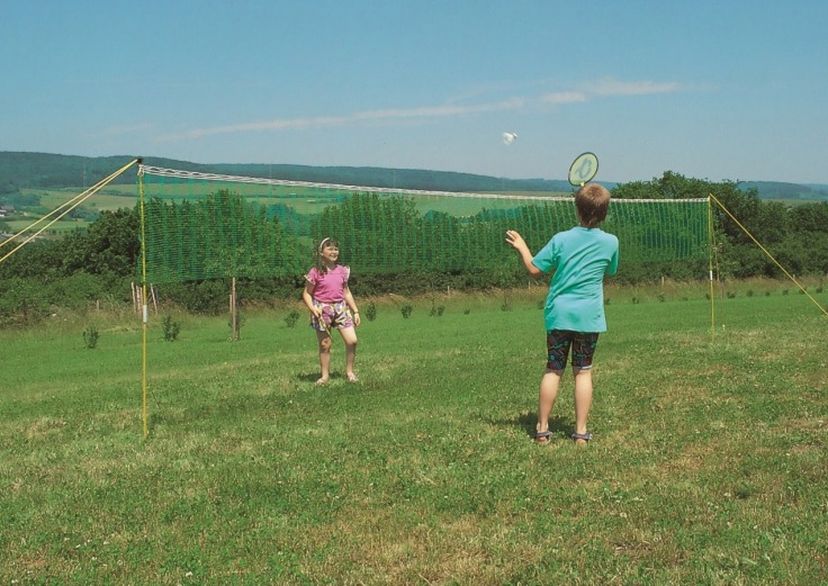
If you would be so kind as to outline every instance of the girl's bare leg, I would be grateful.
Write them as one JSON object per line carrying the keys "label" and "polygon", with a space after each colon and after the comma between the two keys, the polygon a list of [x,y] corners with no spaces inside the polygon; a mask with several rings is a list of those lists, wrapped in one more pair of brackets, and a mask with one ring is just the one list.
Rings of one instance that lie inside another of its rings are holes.
{"label": "girl's bare leg", "polygon": [[324,384],[329,380],[330,372],[330,355],[332,343],[331,336],[326,332],[322,332],[316,331],[317,335],[319,352],[319,358],[321,374],[320,378],[317,380],[317,384]]}
{"label": "girl's bare leg", "polygon": [[358,343],[356,332],[354,327],[349,327],[345,328],[340,328],[340,333],[345,344],[346,356],[346,376],[349,381],[354,382],[358,379],[357,378],[354,370],[357,344]]}

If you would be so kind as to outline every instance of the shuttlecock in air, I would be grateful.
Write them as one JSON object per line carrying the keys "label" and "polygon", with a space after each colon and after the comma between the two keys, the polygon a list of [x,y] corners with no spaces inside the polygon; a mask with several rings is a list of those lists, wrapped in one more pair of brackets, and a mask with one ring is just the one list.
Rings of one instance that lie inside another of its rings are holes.
{"label": "shuttlecock in air", "polygon": [[518,136],[516,132],[503,132],[502,137],[503,143],[507,145],[514,143]]}

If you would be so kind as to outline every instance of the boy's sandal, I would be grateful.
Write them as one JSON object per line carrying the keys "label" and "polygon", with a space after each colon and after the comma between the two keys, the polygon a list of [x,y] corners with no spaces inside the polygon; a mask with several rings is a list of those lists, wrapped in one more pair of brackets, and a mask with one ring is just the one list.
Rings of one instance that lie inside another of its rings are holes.
{"label": "boy's sandal", "polygon": [[551,440],[552,432],[547,430],[542,432],[540,431],[536,431],[534,437],[535,442],[539,444],[548,444]]}
{"label": "boy's sandal", "polygon": [[589,442],[592,438],[592,434],[588,432],[582,434],[580,433],[573,433],[570,438],[578,442]]}

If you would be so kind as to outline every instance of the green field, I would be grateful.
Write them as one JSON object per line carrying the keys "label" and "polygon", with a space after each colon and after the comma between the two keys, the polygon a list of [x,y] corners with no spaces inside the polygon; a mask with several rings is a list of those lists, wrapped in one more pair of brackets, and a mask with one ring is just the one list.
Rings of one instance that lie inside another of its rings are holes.
{"label": "green field", "polygon": [[[58,314],[49,322],[26,330],[0,331],[4,359],[0,372],[0,583],[260,584],[264,583],[563,584],[819,584],[828,580],[826,423],[828,419],[828,319],[803,295],[772,289],[719,302],[716,338],[710,336],[710,309],[702,288],[672,291],[661,303],[654,291],[610,289],[609,331],[599,342],[595,371],[596,395],[589,426],[596,438],[582,450],[566,439],[574,423],[571,379],[566,380],[550,423],[557,435],[550,447],[533,444],[537,385],[545,356],[539,303],[543,288],[505,294],[377,300],[378,318],[361,326],[357,385],[343,382],[341,341],[334,348],[334,380],[325,388],[314,387],[317,372],[314,336],[302,320],[292,329],[283,318],[299,304],[245,313],[240,342],[229,342],[227,319],[171,314],[183,327],[177,342],[163,342],[159,316],[153,316],[150,332],[150,437],[141,436],[140,331],[136,318],[91,312],[84,317]],[[85,349],[81,333],[91,325],[101,332],[96,349]],[[400,304],[414,303],[411,319],[402,319]],[[446,307],[442,317],[429,316],[431,305]],[[828,293],[814,293],[824,307]]]}

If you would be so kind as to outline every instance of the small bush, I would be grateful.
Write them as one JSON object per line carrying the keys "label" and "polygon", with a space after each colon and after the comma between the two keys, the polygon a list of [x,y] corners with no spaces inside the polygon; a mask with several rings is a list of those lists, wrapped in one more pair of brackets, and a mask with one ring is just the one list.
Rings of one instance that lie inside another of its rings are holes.
{"label": "small bush", "polygon": [[370,321],[375,321],[377,314],[377,310],[376,306],[373,302],[369,302],[366,307],[365,312],[366,318]]}
{"label": "small bush", "polygon": [[726,293],[726,295],[728,299],[732,299],[736,297],[736,293],[735,291],[731,291]]}
{"label": "small bush", "polygon": [[821,285],[817,287],[815,291],[817,293],[822,293],[823,291],[824,290],[822,285]]}
{"label": "small bush", "polygon": [[83,335],[84,344],[87,349],[93,349],[96,347],[99,337],[99,332],[95,326],[90,325],[84,330]]}
{"label": "small bush", "polygon": [[789,294],[789,290],[787,289],[783,289],[782,294],[784,296],[788,295]]}
{"label": "small bush", "polygon": [[471,311],[471,309],[469,308],[465,308],[463,312],[465,316],[466,315],[469,315]]}
{"label": "small bush", "polygon": [[437,317],[439,317],[443,315],[445,308],[446,307],[441,305],[437,307]]}
{"label": "small bush", "polygon": [[604,304],[606,305],[610,305],[611,299],[607,297],[606,299],[605,297]]}
{"label": "small bush", "polygon": [[631,300],[632,303],[634,304],[638,304],[640,301],[638,297],[634,296],[633,296]]}
{"label": "small bush", "polygon": [[771,295],[770,291],[765,291],[765,295],[766,297]]}
{"label": "small bush", "polygon": [[410,317],[413,310],[413,306],[409,304],[404,304],[406,305],[401,306],[400,310],[402,315],[404,319],[408,319]]}
{"label": "small bush", "polygon": [[807,288],[801,288],[803,289],[799,289],[799,293],[804,295],[806,292]]}
{"label": "small bush", "polygon": [[748,291],[747,289],[746,296],[749,297],[753,297],[754,293],[755,292],[751,289],[749,289]]}
{"label": "small bush", "polygon": [[659,293],[657,297],[658,301],[663,303],[666,299],[666,297],[663,293]]}
{"label": "small bush", "polygon": [[171,316],[167,314],[162,320],[162,328],[164,340],[171,342],[176,340],[180,331],[180,323],[173,321]]}
{"label": "small bush", "polygon": [[300,317],[300,313],[294,309],[284,317],[285,324],[289,328],[294,328]]}

